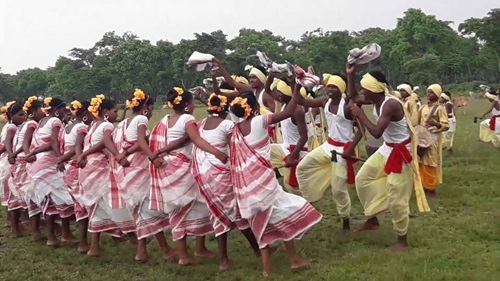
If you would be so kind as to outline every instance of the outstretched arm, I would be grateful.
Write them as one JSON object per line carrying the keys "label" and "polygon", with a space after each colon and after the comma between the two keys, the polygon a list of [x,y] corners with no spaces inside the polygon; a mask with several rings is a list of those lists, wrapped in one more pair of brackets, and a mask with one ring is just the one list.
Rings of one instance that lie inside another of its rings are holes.
{"label": "outstretched arm", "polygon": [[289,103],[285,108],[283,111],[271,115],[271,123],[274,124],[279,122],[292,116],[294,113],[297,107],[298,96],[300,96],[300,87],[302,86],[295,84],[294,78],[290,85],[293,89],[293,93],[292,98]]}
{"label": "outstretched arm", "polygon": [[373,124],[368,118],[364,112],[361,108],[354,104],[350,106],[351,110],[351,114],[359,120],[362,124],[370,133],[374,138],[380,138],[387,127],[391,121],[393,116],[395,112],[402,112],[402,108],[399,102],[390,100],[386,102],[386,104],[383,109],[378,120],[377,124]]}
{"label": "outstretched arm", "polygon": [[241,92],[251,92],[254,90],[248,85],[246,85],[242,83],[236,82],[227,71],[222,63],[216,58],[214,58],[213,63],[213,64],[219,68],[219,72],[223,75],[224,78],[227,83]]}

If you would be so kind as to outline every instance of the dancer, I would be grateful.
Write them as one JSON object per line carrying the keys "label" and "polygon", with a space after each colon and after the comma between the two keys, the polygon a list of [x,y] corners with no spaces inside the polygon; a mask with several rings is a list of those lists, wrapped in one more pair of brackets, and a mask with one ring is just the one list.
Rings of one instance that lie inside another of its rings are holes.
{"label": "dancer", "polygon": [[[271,163],[274,168],[281,168],[280,172],[284,179],[284,187],[291,192],[296,191],[299,187],[297,180],[296,173],[297,164],[307,153],[307,149],[308,133],[305,118],[305,110],[302,106],[298,106],[291,117],[280,122],[282,132],[283,144],[271,144]],[[272,92],[272,96],[278,101],[283,104],[281,111],[285,110],[290,103],[292,96],[292,88],[282,80],[277,80],[277,83],[272,83],[276,75],[271,73],[266,83],[266,89],[271,90],[271,84],[275,84],[275,89],[267,92]],[[306,94],[304,88],[304,95]]]}
{"label": "dancer", "polygon": [[[328,98],[324,98],[312,100],[299,99],[299,103],[314,108],[324,108],[326,119],[328,126],[328,140],[319,147],[308,153],[304,159],[298,164],[297,171],[297,177],[300,190],[304,198],[311,202],[319,201],[327,188],[331,185],[332,189],[333,199],[337,207],[337,211],[342,218],[344,233],[350,231],[350,223],[349,219],[351,211],[351,205],[350,196],[348,190],[348,184],[354,184],[354,160],[350,159],[354,154],[356,145],[358,144],[362,136],[360,130],[354,135],[353,117],[348,106],[347,98],[343,98],[349,81],[354,82],[355,69],[353,65],[348,67],[348,79],[341,75],[328,75],[325,88]],[[355,101],[358,99],[357,92],[353,91],[350,98]],[[338,158],[336,162],[332,162],[332,157]]]}
{"label": "dancer", "polygon": [[80,239],[79,241],[78,252],[83,253],[87,253],[90,248],[87,237],[88,223],[88,213],[84,206],[82,199],[82,190],[78,178],[79,170],[77,158],[82,154],[85,136],[87,135],[89,126],[92,122],[94,118],[88,110],[91,102],[85,101],[73,101],[69,107],[72,113],[72,121],[67,127],[63,129],[63,151],[64,155],[59,158],[58,163],[65,163],[64,181],[67,188],[74,201],[74,206],[75,216],[78,227]]}
{"label": "dancer", "polygon": [[233,179],[238,208],[243,219],[248,219],[250,226],[256,237],[261,250],[264,276],[268,276],[271,272],[269,244],[281,240],[285,242],[292,269],[305,266],[309,263],[296,253],[294,240],[299,239],[314,225],[320,221],[322,217],[308,202],[299,196],[284,192],[276,178],[270,162],[270,156],[271,150],[269,137],[266,133],[269,124],[277,123],[292,116],[296,108],[300,88],[296,87],[294,79],[289,82],[294,89],[293,96],[288,106],[280,113],[256,116],[259,111],[259,105],[254,95],[246,94],[234,100],[231,106],[232,111],[236,116],[246,119],[235,126],[232,136],[230,150]]}
{"label": "dancer", "polygon": [[45,99],[43,110],[47,116],[40,120],[38,126],[33,134],[33,139],[30,152],[26,156],[27,161],[33,163],[27,167],[27,172],[33,182],[34,202],[41,208],[47,222],[48,230],[48,236],[47,245],[53,247],[59,247],[59,241],[56,235],[56,219],[60,216],[62,224],[62,234],[61,241],[64,243],[76,243],[77,241],[70,229],[70,218],[74,213],[74,203],[64,183],[63,175],[64,167],[62,163],[58,163],[57,158],[61,156],[59,137],[60,131],[63,126],[62,120],[65,116],[65,111],[66,103],[59,99],[50,97]]}
{"label": "dancer", "polygon": [[419,106],[417,104],[418,98],[416,99],[413,94],[412,86],[406,83],[400,85],[396,88],[399,90],[404,104],[404,108],[408,115],[410,119],[410,122],[412,126],[417,126],[418,124],[418,110]]}
{"label": "dancer", "polygon": [[5,106],[1,108],[3,118],[9,122],[2,129],[1,136],[0,151],[2,152],[0,158],[0,192],[4,190],[2,205],[7,206],[8,216],[7,216],[9,225],[11,228],[11,233],[13,237],[21,237],[20,218],[22,208],[26,206],[12,180],[10,160],[15,153],[15,149],[13,142],[17,129],[25,120],[25,114],[22,103],[14,101],[15,102],[8,102]]}
{"label": "dancer", "polygon": [[453,142],[456,129],[456,118],[454,112],[454,106],[452,102],[451,101],[451,95],[450,93],[445,91],[440,96],[440,103],[444,105],[447,114],[449,125],[449,130],[445,132],[443,143],[443,148],[446,148],[448,152],[452,152]]}
{"label": "dancer", "polygon": [[[164,259],[175,257],[176,251],[170,248],[164,235],[164,231],[169,227],[169,218],[167,214],[153,211],[148,208],[151,200],[150,191],[151,176],[149,167],[153,154],[149,147],[147,140],[149,138],[148,123],[153,114],[154,105],[154,101],[140,89],[136,89],[134,93],[127,101],[127,106],[132,112],[132,116],[119,124],[116,129],[113,136],[115,144],[119,152],[125,153],[131,166],[125,167],[114,164],[114,172],[118,185],[120,198],[112,201],[118,204],[111,207],[125,207],[132,210],[137,227],[137,236],[138,242],[135,261],[147,261],[149,257],[147,250],[148,238],[154,236],[158,242]],[[164,162],[158,157],[155,162],[160,165]]]}
{"label": "dancer", "polygon": [[[376,124],[372,123],[361,108],[354,104],[350,105],[351,112],[361,122],[374,138],[383,137],[384,143],[363,165],[356,176],[356,189],[361,202],[364,208],[365,215],[368,219],[359,231],[379,229],[377,215],[389,208],[392,215],[393,227],[398,237],[395,245],[390,248],[394,251],[400,251],[408,248],[407,235],[409,220],[409,202],[412,191],[412,186],[415,186],[418,209],[425,212],[429,210],[418,176],[414,180],[414,175],[417,170],[416,153],[416,143],[412,141],[411,125],[404,111],[403,103],[394,98],[389,96],[388,83],[384,75],[378,71],[373,71],[364,75],[360,83],[365,99],[373,102],[373,113],[377,120]],[[356,91],[354,87],[351,91]]]}
{"label": "dancer", "polygon": [[[220,161],[213,155],[204,151],[198,147],[194,147],[193,156],[193,171],[196,180],[200,188],[201,193],[205,199],[210,213],[210,217],[217,239],[219,249],[220,261],[219,269],[223,271],[228,269],[230,264],[227,252],[227,235],[234,225],[240,230],[249,242],[257,256],[260,256],[259,247],[247,220],[242,219],[238,216],[236,211],[237,207],[234,195],[230,166]],[[209,98],[208,103],[208,117],[199,122],[198,129],[201,137],[225,154],[229,154],[229,142],[234,127],[234,123],[226,119],[228,115],[228,111],[229,105],[226,97],[221,95],[212,94]]]}
{"label": "dancer", "polygon": [[33,138],[33,133],[37,127],[40,120],[44,118],[46,114],[42,111],[43,103],[35,96],[30,97],[24,102],[23,109],[27,114],[27,119],[17,130],[13,143],[15,151],[9,158],[9,162],[12,164],[11,169],[12,180],[16,189],[25,202],[28,210],[28,214],[32,230],[32,240],[36,242],[40,241],[44,238],[40,229],[40,215],[42,211],[39,206],[32,201],[33,182],[27,171],[27,156],[30,152],[31,143]]}
{"label": "dancer", "polygon": [[442,93],[441,85],[435,84],[428,86],[427,93],[427,104],[423,105],[419,110],[419,125],[420,125],[428,129],[432,134],[433,142],[429,148],[425,149],[419,148],[419,170],[423,185],[426,192],[429,196],[435,196],[436,194],[435,188],[442,183],[442,148],[443,142],[442,137],[442,133],[447,131],[450,128],[446,111],[439,103],[439,98]]}
{"label": "dancer", "polygon": [[172,237],[178,244],[179,265],[187,265],[191,263],[187,250],[187,236],[196,236],[196,243],[195,256],[202,257],[215,257],[205,246],[205,236],[213,232],[213,228],[211,224],[209,210],[192,173],[192,144],[173,150],[169,154],[165,151],[172,142],[182,138],[187,134],[194,145],[213,155],[223,163],[227,162],[227,155],[205,141],[199,135],[194,116],[192,115],[194,108],[193,95],[181,88],[174,88],[167,93],[168,107],[174,110],[174,114],[165,116],[152,130],[150,140],[150,149],[155,153],[149,160],[154,161],[159,157],[163,159],[166,165],[151,165],[152,182],[150,194],[151,198],[150,205],[151,210],[168,214],[170,226],[172,230]]}
{"label": "dancer", "polygon": [[112,139],[112,135],[114,128],[112,123],[116,121],[118,113],[115,102],[104,97],[102,94],[92,99],[88,111],[94,116],[95,120],[84,140],[84,151],[78,158],[78,162],[80,169],[78,179],[82,189],[82,195],[81,199],[88,212],[89,221],[88,230],[91,234],[91,243],[89,251],[86,253],[90,256],[98,256],[100,253],[100,234],[103,232],[110,232],[112,236],[117,237],[127,234],[130,240],[133,244],[137,243],[135,234],[136,226],[130,211],[125,208],[113,209],[111,200],[113,192],[117,192],[118,189],[116,180],[111,171],[110,162],[115,161],[124,166],[129,166],[130,164],[123,153],[121,155],[117,150]]}
{"label": "dancer", "polygon": [[481,141],[486,142],[492,142],[495,147],[500,147],[500,122],[498,122],[500,117],[500,102],[497,95],[487,92],[486,91],[485,96],[491,104],[490,109],[484,114],[480,118],[481,120],[491,113],[491,118],[485,120],[480,123],[480,128],[479,137]]}

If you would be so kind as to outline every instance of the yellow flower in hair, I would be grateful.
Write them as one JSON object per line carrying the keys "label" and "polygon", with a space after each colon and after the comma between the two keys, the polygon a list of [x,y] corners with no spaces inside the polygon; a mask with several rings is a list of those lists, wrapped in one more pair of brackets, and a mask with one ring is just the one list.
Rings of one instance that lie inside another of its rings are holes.
{"label": "yellow flower in hair", "polygon": [[139,89],[135,89],[134,96],[134,98],[141,100],[144,100],[146,97],[145,93],[141,90]]}
{"label": "yellow flower in hair", "polygon": [[185,92],[184,91],[183,89],[178,87],[174,87],[173,89],[179,94],[177,95],[181,95]]}
{"label": "yellow flower in hair", "polygon": [[53,98],[52,97],[48,97],[44,99],[44,105],[49,106],[49,105]]}
{"label": "yellow flower in hair", "polygon": [[167,104],[169,108],[173,108],[175,106],[169,101]]}
{"label": "yellow flower in hair", "polygon": [[91,103],[88,109],[88,110],[94,117],[98,117],[99,115],[99,109],[102,102],[103,99],[104,101],[104,95],[99,95],[94,98],[91,99]]}
{"label": "yellow flower in hair", "polygon": [[252,110],[248,104],[246,98],[236,97],[230,105],[234,107],[237,103],[238,104],[244,109],[245,113],[243,117],[245,119],[247,119],[251,114]]}
{"label": "yellow flower in hair", "polygon": [[70,107],[69,108],[73,115],[77,115],[75,114],[82,108],[82,104],[78,101],[76,100],[72,102]]}
{"label": "yellow flower in hair", "polygon": [[39,99],[35,96],[32,96],[28,98],[25,103],[23,107],[23,109],[26,113],[28,111],[31,106],[33,102],[34,101]]}
{"label": "yellow flower in hair", "polygon": [[5,106],[1,107],[1,112],[3,113],[2,116],[3,119],[8,120],[8,116],[7,113],[10,107],[14,104],[15,104],[15,101],[11,101],[13,102],[7,102]]}
{"label": "yellow flower in hair", "polygon": [[180,104],[182,100],[182,96],[181,95],[177,96],[174,100],[174,104]]}
{"label": "yellow flower in hair", "polygon": [[[221,95],[217,95],[214,93],[212,93],[209,98],[208,103],[209,104],[208,108],[211,112],[212,111],[222,112],[227,104],[227,97]],[[219,98],[220,102],[220,104],[218,105],[213,105],[212,102],[212,98],[217,96]]]}
{"label": "yellow flower in hair", "polygon": [[105,97],[102,93],[101,95],[97,95],[96,98],[100,99],[101,101],[105,99]]}

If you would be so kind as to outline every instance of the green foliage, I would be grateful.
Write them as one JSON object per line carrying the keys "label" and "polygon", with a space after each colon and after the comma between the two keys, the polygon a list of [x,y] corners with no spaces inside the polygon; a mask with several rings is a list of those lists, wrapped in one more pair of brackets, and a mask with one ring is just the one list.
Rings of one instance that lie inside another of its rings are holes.
{"label": "green foliage", "polygon": [[[208,33],[195,33],[193,39],[185,39],[176,44],[163,40],[153,43],[128,32],[120,36],[113,32],[108,32],[90,48],[75,47],[56,61],[54,66],[46,70],[30,69],[20,71],[15,75],[0,74],[0,101],[36,95],[58,96],[67,99],[88,99],[97,94],[104,94],[123,103],[137,86],[155,98],[164,94],[174,86],[194,87],[201,84],[202,79],[207,78],[209,73],[196,72],[186,67],[186,61],[193,51],[213,54],[226,64],[229,71],[238,74],[245,74],[243,68],[248,64],[259,64],[254,55],[256,50],[265,51],[270,58],[280,63],[286,60],[304,67],[312,65],[319,74],[341,72],[345,69],[347,52],[354,47],[361,47],[374,41],[382,47],[381,57],[365,67],[363,71],[381,69],[394,85],[407,81],[417,85],[428,85],[433,83],[458,84],[468,81],[481,81],[485,84],[499,82],[500,72],[500,55],[497,50],[500,43],[500,9],[493,9],[483,19],[471,18],[459,25],[460,35],[449,26],[450,22],[442,21],[417,9],[409,9],[398,21],[395,29],[370,28],[358,32],[340,31],[324,31],[320,28],[304,33],[299,40],[290,40],[274,34],[268,30],[241,29],[238,36],[230,40],[221,30]],[[478,89],[463,86],[464,92]]]}

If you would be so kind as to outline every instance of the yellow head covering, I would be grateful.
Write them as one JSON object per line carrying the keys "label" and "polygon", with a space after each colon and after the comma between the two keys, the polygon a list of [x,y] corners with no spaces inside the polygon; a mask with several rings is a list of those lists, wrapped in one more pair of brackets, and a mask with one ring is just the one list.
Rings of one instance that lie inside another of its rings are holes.
{"label": "yellow head covering", "polygon": [[249,75],[254,75],[263,83],[267,82],[266,81],[266,75],[260,70],[258,68],[252,67],[252,69],[250,71]]}
{"label": "yellow head covering", "polygon": [[374,93],[376,93],[388,95],[389,91],[386,84],[381,82],[380,82],[370,74],[366,73],[363,77],[360,82],[362,88],[366,89]]}
{"label": "yellow head covering", "polygon": [[452,100],[451,99],[446,93],[441,93],[440,98],[442,98],[448,101]]}
{"label": "yellow head covering", "polygon": [[231,93],[235,92],[235,90],[225,89],[220,89],[221,93]]}
{"label": "yellow head covering", "polygon": [[272,83],[270,88],[272,89],[270,90],[274,90],[277,86],[278,82],[282,80],[275,78],[274,77],[273,83]]}
{"label": "yellow head covering", "polygon": [[435,95],[440,96],[442,92],[442,87],[438,84],[434,84],[430,85],[427,89],[428,90],[432,90]]}
{"label": "yellow head covering", "polygon": [[235,82],[241,83],[246,85],[250,85],[249,84],[248,80],[244,77],[243,76],[233,75],[232,77]]}
{"label": "yellow head covering", "polygon": [[410,95],[414,94],[413,93],[413,91],[410,85],[406,84],[399,84],[401,85],[397,86],[397,90],[399,91],[403,90],[407,92]]}
{"label": "yellow head covering", "polygon": [[347,86],[345,81],[339,76],[337,75],[333,75],[326,73],[327,74],[323,74],[323,83],[326,85],[333,85],[337,87],[342,92],[340,93],[345,93],[346,89]]}
{"label": "yellow head covering", "polygon": [[411,93],[411,97],[415,99],[417,102],[419,99],[419,97],[417,93],[413,92]]}
{"label": "yellow head covering", "polygon": [[291,87],[284,82],[285,81],[279,80],[278,81],[276,85],[276,89],[283,94],[290,97],[292,96],[292,91]]}
{"label": "yellow head covering", "polygon": [[394,91],[393,93],[395,97],[396,97],[401,100],[402,98],[402,97],[399,91]]}
{"label": "yellow head covering", "polygon": [[491,94],[488,92],[486,92],[485,94],[485,98],[486,97],[489,99],[494,100],[498,99],[498,96]]}

